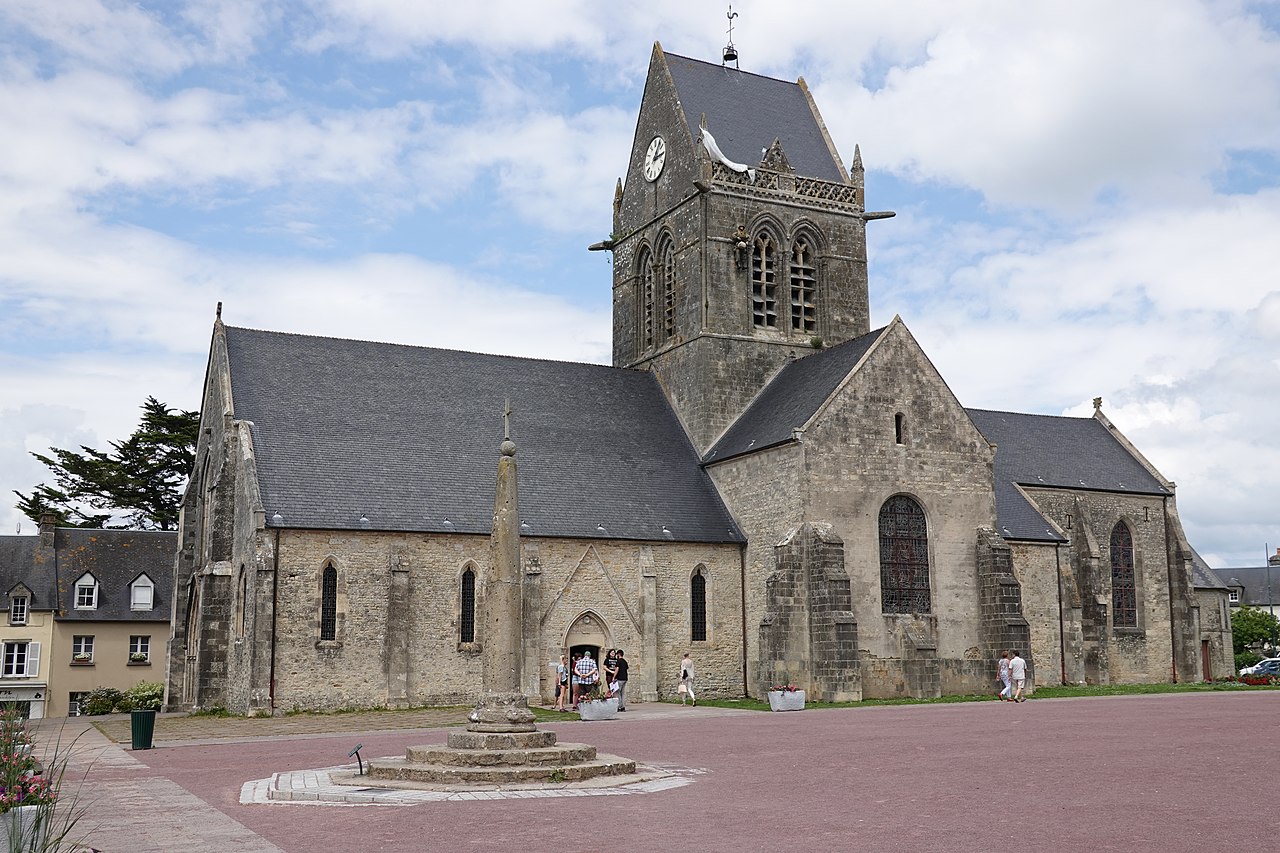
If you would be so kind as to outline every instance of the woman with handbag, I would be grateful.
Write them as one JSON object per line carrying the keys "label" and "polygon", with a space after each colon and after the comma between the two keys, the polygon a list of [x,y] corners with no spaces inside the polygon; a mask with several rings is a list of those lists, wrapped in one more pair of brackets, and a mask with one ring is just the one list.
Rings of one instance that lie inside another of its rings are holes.
{"label": "woman with handbag", "polygon": [[688,699],[696,708],[696,696],[694,691],[695,669],[690,653],[686,652],[680,663],[681,673],[678,688],[682,706]]}
{"label": "woman with handbag", "polygon": [[556,667],[556,675],[557,681],[555,691],[556,704],[555,709],[559,711],[566,711],[565,702],[568,697],[570,671],[568,657],[562,654]]}

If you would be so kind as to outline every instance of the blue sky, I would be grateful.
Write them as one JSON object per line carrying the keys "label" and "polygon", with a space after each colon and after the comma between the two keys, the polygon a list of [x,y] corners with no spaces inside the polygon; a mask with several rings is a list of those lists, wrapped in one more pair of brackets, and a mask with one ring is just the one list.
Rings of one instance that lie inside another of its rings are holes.
{"label": "blue sky", "polygon": [[[720,2],[450,4],[385,0],[208,0],[147,2],[7,0],[0,12],[0,400],[0,493],[28,489],[46,473],[28,452],[124,437],[148,393],[182,408],[197,407],[215,303],[232,325],[546,357],[608,362],[610,273],[607,255],[584,250],[609,232],[614,181],[623,176],[651,46],[715,61],[726,38]],[[871,208],[897,210],[898,217],[869,225],[872,324],[901,315],[966,406],[1088,416],[1093,397],[1163,473],[1174,481],[1190,541],[1216,566],[1257,564],[1280,540],[1274,485],[1280,467],[1274,432],[1280,405],[1280,1],[1134,0],[1127,2],[738,2],[735,36],[745,70],[809,83],[846,165],[861,145]],[[11,533],[23,519],[5,504],[0,529]]]}

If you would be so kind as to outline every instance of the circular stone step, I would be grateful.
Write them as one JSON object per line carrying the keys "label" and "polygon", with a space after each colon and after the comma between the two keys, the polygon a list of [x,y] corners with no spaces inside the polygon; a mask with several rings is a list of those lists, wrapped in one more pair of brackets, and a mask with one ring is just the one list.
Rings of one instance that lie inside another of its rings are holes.
{"label": "circular stone step", "polygon": [[596,758],[596,747],[585,744],[565,744],[556,746],[533,749],[457,749],[447,746],[419,746],[406,748],[406,761],[412,763],[478,767],[566,765],[590,761]]}
{"label": "circular stone step", "polygon": [[556,744],[557,736],[555,732],[547,731],[540,731],[517,733],[484,733],[461,731],[450,731],[447,741],[449,747],[456,749],[519,749],[552,747]]}
{"label": "circular stone step", "polygon": [[595,760],[567,765],[517,767],[513,766],[481,767],[440,765],[414,762],[398,759],[373,761],[369,766],[368,775],[375,779],[385,779],[434,784],[455,784],[500,785],[506,783],[547,783],[576,782],[601,776],[631,774],[635,772],[635,761],[611,755],[599,755]]}

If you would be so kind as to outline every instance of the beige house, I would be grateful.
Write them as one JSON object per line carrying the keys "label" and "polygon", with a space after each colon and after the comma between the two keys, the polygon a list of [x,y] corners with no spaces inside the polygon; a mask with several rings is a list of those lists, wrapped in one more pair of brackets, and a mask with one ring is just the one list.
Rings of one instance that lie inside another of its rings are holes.
{"label": "beige house", "polygon": [[0,701],[14,701],[33,718],[78,714],[80,701],[98,686],[125,690],[142,681],[164,681],[171,595],[172,557],[177,535],[165,532],[55,528],[47,518],[37,536],[0,536],[0,581],[7,594],[8,617],[3,624],[4,661],[0,679]]}

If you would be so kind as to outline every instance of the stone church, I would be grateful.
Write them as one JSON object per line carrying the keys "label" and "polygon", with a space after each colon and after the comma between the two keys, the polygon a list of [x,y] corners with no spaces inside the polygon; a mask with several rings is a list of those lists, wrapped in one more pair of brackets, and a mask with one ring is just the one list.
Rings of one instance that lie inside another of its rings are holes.
{"label": "stone church", "polygon": [[1184,681],[1231,673],[1227,592],[1185,540],[1170,483],[1097,408],[1091,419],[965,409],[900,318],[870,329],[866,223],[893,215],[867,210],[860,153],[845,168],[807,86],[666,53],[655,44],[626,171],[613,199],[614,232],[596,247],[613,255],[613,367],[250,330],[215,322],[204,389],[197,461],[186,495],[175,573],[168,707],[224,707],[240,713],[466,702],[480,691],[498,463],[507,420],[518,469],[519,652],[511,662],[527,696],[550,700],[559,653],[622,647],[631,662],[630,695],[649,700],[674,694],[681,654],[691,652],[706,696],[759,696],[773,684],[793,681],[819,700],[990,692],[999,649],[1023,649],[1037,684]]}

